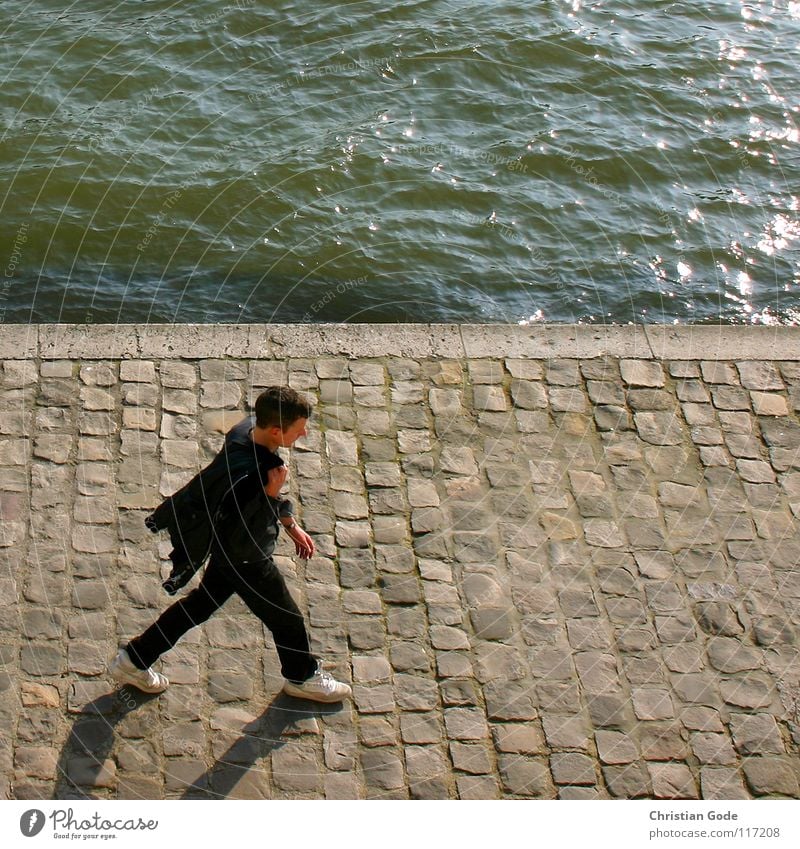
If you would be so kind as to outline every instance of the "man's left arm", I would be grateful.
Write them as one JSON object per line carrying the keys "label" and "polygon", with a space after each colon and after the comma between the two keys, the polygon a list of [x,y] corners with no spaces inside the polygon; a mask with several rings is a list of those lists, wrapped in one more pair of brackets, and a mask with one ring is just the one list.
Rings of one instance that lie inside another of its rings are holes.
{"label": "man's left arm", "polygon": [[268,484],[264,489],[273,512],[290,537],[294,541],[297,555],[304,559],[309,559],[315,552],[315,546],[311,537],[300,527],[294,516],[291,501],[280,498],[280,491],[287,477],[288,472],[284,466],[268,470]]}
{"label": "man's left arm", "polygon": [[280,521],[290,538],[294,541],[297,555],[303,559],[308,559],[314,555],[315,551],[315,545],[313,540],[307,532],[303,530],[293,515],[281,516]]}

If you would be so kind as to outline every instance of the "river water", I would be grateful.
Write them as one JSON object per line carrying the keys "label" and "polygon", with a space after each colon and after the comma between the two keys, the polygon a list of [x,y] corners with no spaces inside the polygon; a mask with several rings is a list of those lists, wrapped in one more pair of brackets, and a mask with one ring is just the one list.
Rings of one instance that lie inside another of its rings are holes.
{"label": "river water", "polygon": [[5,322],[241,322],[344,321],[798,323],[800,284],[800,2],[559,0],[432,0],[330,4],[254,0],[171,2],[164,0],[3,0],[0,6],[0,315]]}

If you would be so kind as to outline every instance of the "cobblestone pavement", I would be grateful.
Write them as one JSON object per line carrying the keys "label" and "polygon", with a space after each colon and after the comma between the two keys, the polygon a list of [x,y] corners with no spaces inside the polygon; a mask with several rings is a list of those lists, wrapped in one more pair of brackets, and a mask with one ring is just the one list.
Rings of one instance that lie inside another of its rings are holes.
{"label": "cobblestone pavement", "polygon": [[[674,337],[673,357],[655,358],[653,339],[632,328],[567,338],[541,354],[530,329],[465,333],[453,328],[307,331],[211,328],[96,328],[0,328],[0,718],[0,795],[10,798],[674,798],[799,797],[800,689],[797,636],[800,625],[800,423],[800,347],[795,336]],[[237,599],[191,633],[162,662],[173,685],[160,698],[114,688],[104,669],[120,644],[151,622],[170,601],[159,586],[169,545],[144,529],[144,515],[204,465],[262,387],[283,381],[308,394],[317,406],[310,435],[290,453],[290,492],[319,552],[307,565],[294,559],[285,539],[277,558],[309,620],[314,647],[354,689],[353,705],[320,707],[278,695],[282,682],[270,636]]]}

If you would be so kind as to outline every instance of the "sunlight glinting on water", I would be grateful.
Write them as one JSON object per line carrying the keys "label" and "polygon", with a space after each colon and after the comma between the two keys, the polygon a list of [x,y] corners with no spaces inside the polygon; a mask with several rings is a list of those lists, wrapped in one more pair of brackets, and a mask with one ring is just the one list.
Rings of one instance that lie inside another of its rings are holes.
{"label": "sunlight glinting on water", "polygon": [[[0,203],[10,238],[0,267],[14,267],[3,295],[6,320],[100,320],[104,317],[185,321],[345,320],[795,322],[800,279],[797,235],[798,73],[793,59],[800,36],[800,3],[730,0],[669,7],[607,0],[564,0],[544,7],[511,0],[446,9],[421,5],[389,9],[376,2],[300,10],[198,0],[189,8],[168,0],[146,3],[135,20],[113,5],[96,9],[67,5],[59,15],[29,15],[29,0],[6,0],[0,9],[8,61],[0,75],[5,97],[0,128]],[[365,281],[334,298],[326,293],[362,277]]]}

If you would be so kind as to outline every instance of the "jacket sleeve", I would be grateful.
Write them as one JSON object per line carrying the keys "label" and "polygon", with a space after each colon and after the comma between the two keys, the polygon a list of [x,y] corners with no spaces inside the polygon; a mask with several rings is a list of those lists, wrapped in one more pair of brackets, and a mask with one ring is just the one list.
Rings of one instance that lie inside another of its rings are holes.
{"label": "jacket sleeve", "polygon": [[247,479],[242,481],[232,490],[229,498],[226,502],[226,507],[230,505],[231,499],[245,505],[251,500],[255,500],[263,496],[266,500],[270,511],[276,522],[283,518],[292,517],[294,513],[293,503],[288,499],[273,498],[267,494],[263,476],[257,475],[250,475]]}
{"label": "jacket sleeve", "polygon": [[272,511],[277,521],[283,518],[289,518],[294,516],[294,510],[292,502],[288,499],[274,499],[267,495],[267,500]]}

